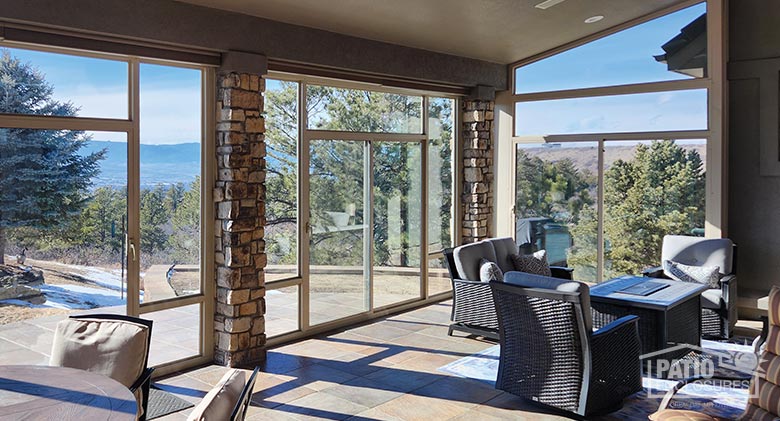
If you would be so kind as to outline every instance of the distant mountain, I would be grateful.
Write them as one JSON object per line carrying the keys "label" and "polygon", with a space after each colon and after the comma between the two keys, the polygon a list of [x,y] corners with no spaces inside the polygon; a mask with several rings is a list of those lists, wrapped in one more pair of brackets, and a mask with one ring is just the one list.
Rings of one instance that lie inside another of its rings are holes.
{"label": "distant mountain", "polygon": [[[140,145],[140,169],[141,187],[150,188],[158,184],[167,185],[179,183],[190,184],[200,172],[201,166],[200,161],[201,145],[197,143],[180,143],[182,144],[159,145]],[[126,185],[127,175],[127,143],[95,140],[87,142],[80,152],[83,156],[106,149],[106,155],[100,162],[100,173],[92,180],[95,187],[108,185],[118,187]]]}

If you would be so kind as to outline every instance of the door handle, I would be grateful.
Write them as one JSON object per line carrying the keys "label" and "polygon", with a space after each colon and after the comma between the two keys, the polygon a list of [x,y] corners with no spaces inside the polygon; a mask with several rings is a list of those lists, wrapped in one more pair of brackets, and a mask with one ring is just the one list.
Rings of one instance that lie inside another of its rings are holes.
{"label": "door handle", "polygon": [[129,241],[128,244],[129,250],[132,254],[132,259],[134,262],[137,261],[137,255],[135,246],[133,241]]}

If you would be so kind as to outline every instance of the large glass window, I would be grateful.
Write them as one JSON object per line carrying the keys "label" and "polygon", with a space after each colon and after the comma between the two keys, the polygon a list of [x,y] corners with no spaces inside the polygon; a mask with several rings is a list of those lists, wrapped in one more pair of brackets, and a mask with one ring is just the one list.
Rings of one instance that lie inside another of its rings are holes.
{"label": "large glass window", "polygon": [[[66,317],[71,311],[128,314],[155,320],[150,363],[154,365],[177,362],[213,352],[202,344],[212,316],[202,314],[209,295],[203,284],[203,240],[202,191],[212,191],[210,174],[204,177],[202,155],[211,142],[203,142],[203,85],[208,72],[200,67],[95,53],[88,57],[69,51],[8,44],[10,48],[0,47],[0,324],[12,324],[4,332],[24,331],[34,345],[23,350],[27,363],[38,363],[37,353],[51,341],[51,319],[38,325],[37,319],[44,316]],[[139,104],[138,113],[127,105]]]}
{"label": "large glass window", "polygon": [[516,69],[516,94],[562,90],[697,78],[706,77],[707,42],[706,5],[702,3],[633,27],[570,50]]}
{"label": "large glass window", "polygon": [[620,95],[525,102],[517,102],[516,107],[516,132],[517,136],[547,134],[615,133],[624,132],[655,131],[707,130],[707,89],[690,90]]}
{"label": "large glass window", "polygon": [[266,145],[266,197],[265,206],[266,220],[265,237],[268,262],[266,269],[266,282],[298,276],[298,139],[299,135],[298,116],[298,98],[299,84],[296,82],[267,79],[265,95],[266,127],[265,137]]}
{"label": "large glass window", "polygon": [[451,283],[442,252],[443,249],[454,246],[454,220],[456,215],[454,209],[454,162],[453,155],[455,150],[454,129],[454,115],[455,103],[454,99],[430,97],[428,104],[428,173],[426,179],[428,191],[428,213],[427,217],[428,235],[428,293],[431,295],[451,290]]}
{"label": "large glass window", "polygon": [[422,133],[422,97],[391,93],[313,85],[309,85],[307,89],[308,117],[308,128],[312,129],[378,133]]}

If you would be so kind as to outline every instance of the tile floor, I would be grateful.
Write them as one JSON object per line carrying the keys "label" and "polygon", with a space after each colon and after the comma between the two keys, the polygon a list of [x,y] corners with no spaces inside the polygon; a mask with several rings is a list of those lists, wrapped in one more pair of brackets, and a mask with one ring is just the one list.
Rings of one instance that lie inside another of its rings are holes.
{"label": "tile floor", "polygon": [[[317,419],[340,420],[491,420],[495,419],[532,420],[560,420],[568,418],[544,414],[513,396],[497,390],[486,384],[437,371],[439,367],[492,346],[491,342],[446,335],[452,303],[447,301],[328,335],[303,341],[269,350],[256,384],[246,420],[312,420]],[[193,403],[197,403],[228,369],[211,365],[156,381],[157,386]],[[165,417],[159,420],[185,420],[191,408]]]}

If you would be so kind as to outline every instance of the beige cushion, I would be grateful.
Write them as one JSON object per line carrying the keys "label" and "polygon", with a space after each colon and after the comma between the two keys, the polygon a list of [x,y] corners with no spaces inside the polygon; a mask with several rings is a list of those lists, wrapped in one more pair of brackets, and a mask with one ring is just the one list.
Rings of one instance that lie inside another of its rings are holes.
{"label": "beige cushion", "polygon": [[129,388],[143,373],[148,352],[148,328],[144,325],[125,321],[84,319],[67,319],[58,323],[54,337],[50,365],[75,368],[105,375],[114,379]]}
{"label": "beige cushion", "polygon": [[223,421],[228,420],[239,399],[246,382],[244,372],[237,369],[232,369],[224,375],[216,386],[208,392],[204,398],[193,410],[187,421]]}
{"label": "beige cushion", "polygon": [[685,410],[672,410],[668,409],[653,413],[647,418],[652,421],[717,421],[717,419],[704,414],[693,411]]}
{"label": "beige cushion", "polygon": [[[698,237],[674,235],[666,235],[663,239],[661,262],[668,260],[691,266],[718,266],[722,275],[727,275],[732,273],[733,256],[733,243],[728,239],[710,239]],[[665,272],[668,277],[669,274]]]}

